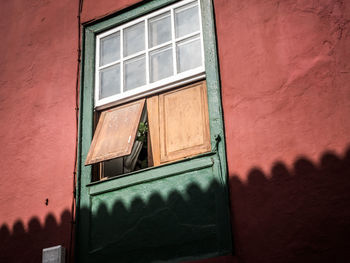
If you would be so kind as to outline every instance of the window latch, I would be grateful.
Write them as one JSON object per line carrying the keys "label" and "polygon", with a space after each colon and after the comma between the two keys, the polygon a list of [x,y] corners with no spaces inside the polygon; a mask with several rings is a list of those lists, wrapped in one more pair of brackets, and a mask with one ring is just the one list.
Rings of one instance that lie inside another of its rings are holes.
{"label": "window latch", "polygon": [[217,135],[214,135],[214,138],[216,142],[215,145],[214,152],[217,152],[218,150],[218,146],[221,140],[221,136],[219,134],[215,134]]}

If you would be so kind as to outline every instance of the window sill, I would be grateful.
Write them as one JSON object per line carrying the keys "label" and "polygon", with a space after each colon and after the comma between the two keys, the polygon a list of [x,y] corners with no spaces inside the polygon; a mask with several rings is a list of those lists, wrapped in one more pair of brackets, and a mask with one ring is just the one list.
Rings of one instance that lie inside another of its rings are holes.
{"label": "window sill", "polygon": [[194,157],[184,159],[174,162],[166,164],[161,165],[156,167],[151,167],[126,174],[121,175],[109,178],[101,181],[90,183],[86,185],[89,189],[90,195],[96,195],[124,188],[135,185],[160,179],[177,175],[183,173],[210,167],[214,165],[214,161],[211,157],[217,153],[215,152],[209,152],[207,153],[201,154]]}

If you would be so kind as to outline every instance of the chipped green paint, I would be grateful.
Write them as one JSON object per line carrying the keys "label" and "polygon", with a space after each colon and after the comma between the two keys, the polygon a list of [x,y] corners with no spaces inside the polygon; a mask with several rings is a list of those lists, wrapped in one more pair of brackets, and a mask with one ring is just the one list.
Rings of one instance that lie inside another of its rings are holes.
{"label": "chipped green paint", "polygon": [[83,55],[80,98],[77,192],[77,262],[150,262],[160,260],[182,261],[222,255],[231,252],[231,241],[227,184],[227,172],[220,89],[212,0],[201,0],[201,6],[205,57],[205,63],[211,136],[212,152],[158,167],[149,168],[145,170],[99,182],[91,183],[91,166],[83,166],[89,149],[93,134],[94,63],[96,34],[175,2],[174,0],[156,0],[145,3],[141,3],[100,22],[95,22],[85,26],[83,34]]}

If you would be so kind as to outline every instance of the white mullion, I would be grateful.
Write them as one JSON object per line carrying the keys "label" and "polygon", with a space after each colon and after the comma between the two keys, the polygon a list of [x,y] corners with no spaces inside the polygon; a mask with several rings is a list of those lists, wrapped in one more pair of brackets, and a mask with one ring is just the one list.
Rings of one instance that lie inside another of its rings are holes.
{"label": "white mullion", "polygon": [[175,42],[177,43],[181,43],[181,45],[190,43],[196,41],[200,38],[200,33],[198,33],[198,34],[188,38],[189,39],[183,39]]}
{"label": "white mullion", "polygon": [[173,51],[172,49],[173,59],[173,75],[177,75],[177,61],[176,50],[175,33],[175,23],[174,8],[173,8],[169,11],[171,11],[171,20],[172,38],[172,45]]}
{"label": "white mullion", "polygon": [[120,31],[120,42],[121,40],[120,47],[120,80],[121,82],[120,84],[121,92],[119,93],[123,94],[124,92],[124,56],[123,52],[124,46],[123,47],[124,37],[124,31],[122,28]]}
{"label": "white mullion", "polygon": [[119,63],[120,63],[120,58],[119,60],[109,63],[99,67],[99,70],[103,70],[104,69],[115,65]]}
{"label": "white mullion", "polygon": [[148,18],[146,18],[145,21],[145,56],[146,68],[145,66],[146,74],[146,85],[149,84],[150,80],[149,59],[149,52],[148,47],[149,43],[148,32]]}
{"label": "white mullion", "polygon": [[190,38],[194,36],[202,34],[201,33],[201,31],[199,30],[192,32],[183,36],[179,37],[174,40],[177,42],[179,42],[187,38]]}
{"label": "white mullion", "polygon": [[132,59],[141,55],[145,53],[145,50],[140,50],[142,51],[139,51],[135,53],[124,58],[124,61]]}
{"label": "white mullion", "polygon": [[172,44],[172,40],[165,42],[156,46],[149,48],[149,50],[147,51],[151,52],[157,49],[160,49],[164,47]]}

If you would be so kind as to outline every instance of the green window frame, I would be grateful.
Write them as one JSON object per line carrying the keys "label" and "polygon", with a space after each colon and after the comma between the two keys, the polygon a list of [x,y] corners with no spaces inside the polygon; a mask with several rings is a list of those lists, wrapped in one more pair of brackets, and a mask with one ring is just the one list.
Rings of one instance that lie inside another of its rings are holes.
{"label": "green window frame", "polygon": [[[179,254],[171,252],[171,241],[168,252],[157,254],[159,250],[150,249],[152,256],[145,261],[162,260],[189,260],[223,255],[232,252],[232,247],[229,208],[228,183],[224,134],[224,129],[220,89],[219,68],[216,45],[216,37],[213,4],[211,0],[200,0],[205,63],[206,81],[208,100],[211,152],[183,160],[131,173],[126,175],[92,183],[92,167],[84,164],[93,137],[94,121],[94,81],[96,35],[100,33],[128,22],[139,17],[176,2],[172,0],[153,0],[145,3],[141,2],[102,20],[86,24],[83,29],[83,53],[80,94],[80,102],[77,184],[77,239],[76,252],[78,262],[95,262],[99,260],[109,261],[113,256],[110,251],[104,252],[105,247],[111,246],[106,237],[101,241],[98,234],[100,230],[93,229],[94,221],[103,222],[103,217],[97,219],[93,216],[98,212],[93,203],[99,200],[108,200],[112,194],[124,193],[132,195],[145,184],[153,184],[154,189],[161,188],[162,181],[171,186],[179,185],[188,178],[192,178],[190,184],[197,184],[204,187],[208,186],[208,180],[212,178],[215,182],[215,187],[211,189],[215,197],[215,215],[210,216],[215,218],[215,240],[209,248],[188,249],[179,247]],[[190,244],[184,240],[184,248]],[[116,252],[117,257],[122,254]],[[179,189],[179,195],[183,194]]]}

